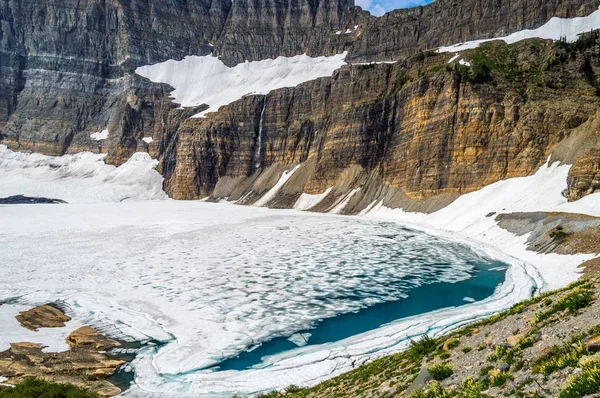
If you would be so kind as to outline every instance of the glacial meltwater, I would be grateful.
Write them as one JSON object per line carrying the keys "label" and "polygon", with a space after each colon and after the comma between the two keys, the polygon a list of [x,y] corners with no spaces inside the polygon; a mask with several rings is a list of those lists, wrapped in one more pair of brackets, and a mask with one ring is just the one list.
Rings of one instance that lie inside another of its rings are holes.
{"label": "glacial meltwater", "polygon": [[[107,335],[129,341],[158,342],[139,351],[130,366],[135,375],[127,396],[229,396],[234,393],[249,394],[294,384],[311,384],[351,369],[354,365],[403,348],[408,340],[429,333],[442,332],[499,310],[513,303],[514,281],[528,277],[522,269],[507,264],[488,251],[405,227],[397,223],[365,219],[196,202],[144,201],[120,203],[0,206],[0,261],[5,278],[0,279],[0,301],[13,303],[0,308],[0,352],[16,341],[39,342],[56,351],[67,349],[63,339],[77,326],[92,325]],[[11,320],[11,305],[31,306],[58,302],[73,319],[62,331],[32,333]]]}

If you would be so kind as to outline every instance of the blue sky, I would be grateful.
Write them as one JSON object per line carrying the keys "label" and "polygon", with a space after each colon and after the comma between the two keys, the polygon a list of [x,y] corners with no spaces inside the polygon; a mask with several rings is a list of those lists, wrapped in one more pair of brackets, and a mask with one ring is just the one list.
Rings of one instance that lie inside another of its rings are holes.
{"label": "blue sky", "polygon": [[408,8],[426,4],[430,3],[434,0],[355,0],[356,5],[366,10],[370,11],[373,15],[377,16],[381,16],[386,12],[396,9],[403,8]]}

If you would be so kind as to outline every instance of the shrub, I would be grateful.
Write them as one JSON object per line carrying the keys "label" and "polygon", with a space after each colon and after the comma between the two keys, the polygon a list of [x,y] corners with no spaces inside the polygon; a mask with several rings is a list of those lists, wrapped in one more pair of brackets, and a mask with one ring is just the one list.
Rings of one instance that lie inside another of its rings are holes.
{"label": "shrub", "polygon": [[25,378],[23,382],[17,385],[13,388],[0,388],[0,398],[79,398],[98,398],[98,395],[81,389],[72,385],[54,383],[35,378]]}
{"label": "shrub", "polygon": [[446,346],[447,346],[447,348],[451,350],[459,346],[461,341],[455,338],[451,338],[448,342]]}
{"label": "shrub", "polygon": [[410,395],[410,398],[488,398],[488,396],[482,392],[482,385],[471,378],[467,378],[462,383],[460,387],[455,390],[449,389],[445,389],[437,382],[433,382],[428,390],[420,390],[416,391]]}
{"label": "shrub", "polygon": [[453,369],[449,366],[445,364],[441,363],[440,363],[427,367],[427,368],[433,379],[438,381],[443,380],[449,377],[454,373]]}
{"label": "shrub", "polygon": [[433,352],[436,350],[438,342],[425,334],[421,339],[417,340],[411,340],[410,347],[408,351],[408,355],[411,360],[415,362],[418,362],[422,360],[424,356]]}
{"label": "shrub", "polygon": [[567,385],[560,395],[561,398],[574,398],[596,393],[600,391],[600,361],[596,360],[582,366],[582,372],[576,376],[572,376],[569,380]]}
{"label": "shrub", "polygon": [[574,290],[555,302],[550,309],[536,314],[535,319],[536,322],[540,322],[549,318],[554,314],[566,310],[573,314],[577,313],[579,310],[588,306],[592,303],[594,297],[592,292],[584,288],[575,288]]}
{"label": "shrub", "polygon": [[560,347],[554,347],[546,354],[535,361],[533,365],[534,371],[548,376],[556,371],[568,367],[576,367],[580,358],[587,353],[587,349],[583,343],[576,344],[575,346],[568,343]]}
{"label": "shrub", "polygon": [[494,369],[488,372],[488,374],[490,378],[490,384],[494,386],[499,387],[503,385],[509,380],[513,378],[510,372],[505,372],[498,369]]}
{"label": "shrub", "polygon": [[461,351],[466,354],[467,353],[468,353],[473,350],[471,349],[473,348],[466,346],[462,348]]}

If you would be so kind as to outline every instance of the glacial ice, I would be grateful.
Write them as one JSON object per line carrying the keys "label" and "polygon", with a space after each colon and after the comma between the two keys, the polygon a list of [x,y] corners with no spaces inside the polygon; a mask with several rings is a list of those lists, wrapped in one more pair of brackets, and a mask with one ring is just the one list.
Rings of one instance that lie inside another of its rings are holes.
{"label": "glacial ice", "polygon": [[[145,348],[133,363],[136,384],[123,395],[135,397],[229,396],[233,393],[253,393],[294,384],[310,385],[349,370],[356,365],[404,348],[409,338],[426,333],[438,335],[501,310],[530,295],[534,287],[548,289],[563,286],[579,276],[577,265],[593,256],[542,255],[526,250],[526,236],[518,237],[498,227],[490,212],[539,211],[568,211],[600,216],[600,194],[592,195],[570,204],[561,196],[570,165],[546,164],[534,176],[504,180],[462,197],[448,207],[430,215],[387,209],[380,203],[372,203],[366,219],[217,204],[144,199],[164,199],[161,179],[147,154],[136,154],[123,169],[105,165],[102,155],[82,154],[57,158],[14,153],[0,145],[0,196],[22,193],[64,199],[74,204],[53,206],[37,205],[0,206],[0,260],[8,277],[0,281],[0,300],[19,297],[16,303],[0,307],[0,337],[0,350],[17,337],[2,329],[21,330],[7,320],[17,309],[59,300],[74,319],[65,330],[36,336],[51,350],[64,350],[64,334],[79,324],[91,324],[108,335],[142,341],[152,339],[165,345]],[[308,328],[317,320],[356,310],[377,300],[392,300],[406,293],[398,277],[424,284],[431,273],[448,282],[468,278],[470,266],[460,245],[442,243],[450,241],[469,244],[475,257],[483,255],[511,263],[505,283],[488,299],[400,320],[371,331],[332,343],[305,346],[265,358],[262,366],[242,371],[215,371],[209,366],[276,336],[289,337],[300,343],[298,332]],[[380,236],[396,231],[398,240],[406,238],[404,226],[384,220],[398,220],[430,234],[410,232],[410,246]],[[456,266],[450,268],[420,261],[429,257],[445,259]],[[305,197],[308,204],[325,198]],[[339,206],[351,198],[352,192],[338,202]],[[128,198],[139,199],[120,203],[110,203]],[[24,338],[35,339],[23,330]],[[290,177],[291,169],[279,181]]]}
{"label": "glacial ice", "polygon": [[167,199],[166,195],[162,189],[163,178],[155,169],[158,162],[145,153],[136,153],[124,164],[119,167],[110,166],[104,163],[105,155],[86,152],[58,157],[14,152],[10,150],[4,145],[0,145],[0,197],[5,197],[22,194],[27,196],[60,199],[72,203],[119,202],[125,200],[144,200]]}
{"label": "glacial ice", "polygon": [[205,117],[210,112],[215,112],[221,107],[231,103],[247,95],[265,95],[273,90],[286,87],[293,87],[305,82],[332,75],[334,71],[345,65],[346,52],[341,54],[328,57],[324,56],[313,58],[306,55],[300,55],[292,57],[280,57],[273,59],[241,63],[233,67],[228,67],[218,58],[211,55],[203,56],[189,56],[180,61],[171,60],[153,65],[139,67],[135,73],[154,82],[170,84],[175,89],[171,94],[175,102],[184,107],[192,107],[205,104],[210,107],[206,110],[199,113],[194,117]]}
{"label": "glacial ice", "polygon": [[576,41],[580,34],[596,29],[600,29],[600,9],[585,17],[567,18],[552,17],[547,23],[536,29],[530,30],[528,29],[516,32],[507,36],[488,39],[475,40],[448,46],[439,47],[438,52],[442,53],[447,52],[459,52],[475,48],[484,43],[496,40],[501,40],[509,44],[527,39],[536,38],[558,40],[564,38],[570,42]]}

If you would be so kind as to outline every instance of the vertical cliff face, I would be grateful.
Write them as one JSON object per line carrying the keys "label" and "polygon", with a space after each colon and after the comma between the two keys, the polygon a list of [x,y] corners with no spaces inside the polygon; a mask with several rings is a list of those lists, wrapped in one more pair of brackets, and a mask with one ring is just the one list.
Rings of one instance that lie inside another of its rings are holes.
{"label": "vertical cliff face", "polygon": [[[447,59],[414,55],[424,50],[469,39],[488,38],[542,25],[553,16],[570,17],[586,15],[598,8],[598,0],[545,0],[488,2],[439,0],[428,6],[391,12],[378,19],[354,6],[352,0],[127,0],[66,0],[61,2],[0,0],[0,141],[13,149],[57,155],[86,150],[109,152],[108,162],[123,163],[134,151],[148,151],[160,160],[168,192],[177,198],[198,198],[210,195],[251,198],[273,185],[283,169],[302,163],[288,186],[287,201],[304,192],[319,193],[332,187],[340,194],[360,185],[364,202],[387,195],[421,202],[440,195],[452,197],[506,177],[530,174],[544,161],[554,146],[587,120],[597,107],[595,92],[597,59],[580,53],[561,54],[561,49],[548,43],[517,47],[521,53],[499,47],[489,53],[472,53],[484,64],[477,72],[457,66],[447,70]],[[180,109],[169,100],[169,86],[153,83],[134,74],[136,66],[194,55],[217,54],[228,64],[294,54],[329,55],[349,50],[348,61],[399,60],[395,65],[357,65],[339,70],[334,76],[261,96],[246,97],[204,120],[188,118],[202,109]],[[594,153],[588,162],[573,169],[571,184],[573,198],[595,186]],[[108,139],[96,141],[89,135],[108,129]]]}
{"label": "vertical cliff face", "polygon": [[600,4],[597,0],[569,0],[565,1],[549,0],[522,0],[512,1],[500,0],[492,2],[480,1],[438,0],[426,6],[393,11],[380,18],[371,18],[361,29],[361,34],[352,45],[348,59],[354,61],[393,60],[411,51],[433,49],[442,46],[478,39],[484,39],[503,36],[520,30],[537,28],[554,16],[568,18],[588,15],[597,9]]}
{"label": "vertical cliff face", "polygon": [[327,1],[323,0],[240,0],[234,2],[223,32],[216,46],[215,52],[228,64],[235,64],[249,60],[259,60],[281,56],[291,56],[304,53],[316,55],[339,53],[349,46],[354,37],[335,33],[349,28],[361,13],[352,0]]}
{"label": "vertical cliff face", "polygon": [[[416,57],[403,63],[344,67],[331,78],[324,78],[292,88],[274,91],[267,96],[249,96],[204,119],[192,119],[184,122],[177,137],[163,155],[162,170],[167,180],[168,193],[176,198],[193,199],[210,195],[252,201],[274,185],[284,169],[301,164],[283,193],[289,196],[285,202],[273,205],[290,206],[302,192],[317,194],[333,187],[341,195],[355,188],[362,188],[354,200],[366,206],[374,200],[401,196],[410,201],[424,201],[437,196],[455,197],[505,178],[530,175],[545,162],[555,146],[596,114],[597,108],[596,90],[581,68],[587,62],[584,54],[565,55],[554,43],[535,40],[514,46],[490,45],[463,55],[475,64],[483,63],[492,69],[483,77],[472,69],[446,63],[449,56],[439,55],[423,59]],[[254,161],[256,153],[261,153],[261,166],[258,171]]]}
{"label": "vertical cliff face", "polygon": [[37,1],[3,1],[0,5],[0,71],[1,75],[0,114],[0,137],[14,148],[51,154],[97,148],[98,144],[89,138],[90,133],[108,128],[113,138],[121,135],[123,119],[119,116],[127,113],[128,95],[150,84],[130,75],[136,66],[194,54],[210,53],[209,43],[220,34],[231,5],[229,0],[150,1],[146,0],[122,0],[118,1],[88,0],[80,1],[66,0],[61,2]]}

